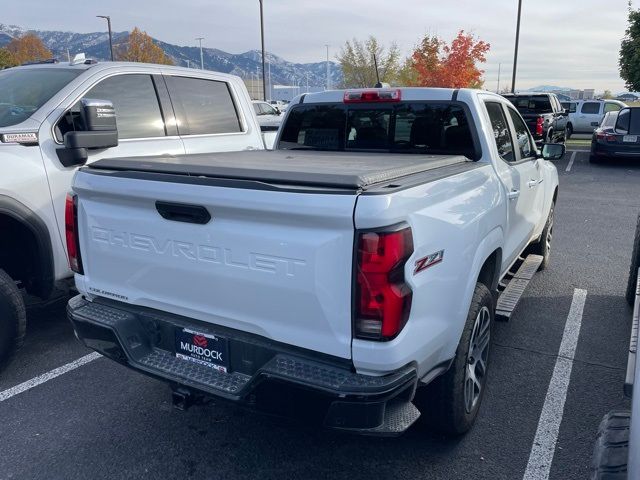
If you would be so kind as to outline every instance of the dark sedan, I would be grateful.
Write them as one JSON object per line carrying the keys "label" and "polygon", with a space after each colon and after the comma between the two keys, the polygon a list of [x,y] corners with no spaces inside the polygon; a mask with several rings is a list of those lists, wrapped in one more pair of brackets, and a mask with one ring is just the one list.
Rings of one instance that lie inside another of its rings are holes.
{"label": "dark sedan", "polygon": [[640,107],[629,107],[623,109],[618,112],[608,112],[603,119],[598,127],[594,132],[592,137],[591,148],[590,163],[596,163],[607,159],[618,158],[636,158],[640,159]]}

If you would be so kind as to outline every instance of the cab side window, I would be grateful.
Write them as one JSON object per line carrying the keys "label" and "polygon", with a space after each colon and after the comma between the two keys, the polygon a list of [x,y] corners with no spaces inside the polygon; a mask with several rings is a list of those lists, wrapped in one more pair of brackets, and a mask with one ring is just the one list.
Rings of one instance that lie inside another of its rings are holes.
{"label": "cab side window", "polygon": [[508,124],[501,104],[497,102],[486,102],[485,104],[493,131],[496,144],[500,157],[507,162],[511,163],[516,160],[513,148],[513,142]]}
{"label": "cab side window", "polygon": [[[165,126],[154,85],[150,76],[142,74],[115,75],[103,80],[88,91],[83,97],[89,99],[109,100],[114,104],[119,139],[125,139],[165,137]],[[58,141],[63,141],[64,134],[69,131],[81,131],[86,129],[81,118],[79,101],[66,113],[56,126],[56,136]]]}
{"label": "cab side window", "polygon": [[586,102],[582,104],[581,113],[586,114],[598,114],[600,110],[600,104],[596,102]]}
{"label": "cab side window", "polygon": [[[174,101],[174,107],[179,104],[176,114],[179,118],[178,123],[181,135],[197,135],[235,133],[242,131],[240,120],[229,86],[226,82],[220,81],[187,77],[172,76],[168,77],[171,97]],[[263,111],[258,108],[255,113],[259,114]]]}
{"label": "cab side window", "polygon": [[520,116],[515,110],[508,108],[509,113],[513,122],[516,134],[516,140],[520,153],[520,158],[524,159],[536,156],[535,155],[535,148],[533,147],[528,128]]}
{"label": "cab side window", "polygon": [[621,108],[621,106],[617,104],[609,102],[605,102],[604,109],[604,113],[610,112],[613,111],[619,111]]}

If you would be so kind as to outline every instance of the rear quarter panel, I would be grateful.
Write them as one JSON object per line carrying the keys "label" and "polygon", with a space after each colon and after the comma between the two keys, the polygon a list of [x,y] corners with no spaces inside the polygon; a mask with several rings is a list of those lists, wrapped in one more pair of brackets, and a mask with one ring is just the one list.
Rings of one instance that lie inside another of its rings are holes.
{"label": "rear quarter panel", "polygon": [[[414,252],[405,267],[405,277],[414,292],[410,316],[406,326],[394,340],[387,342],[373,342],[354,339],[352,346],[353,363],[358,371],[364,373],[376,373],[393,370],[412,362],[417,362],[420,377],[454,356],[468,312],[478,274],[486,258],[503,244],[504,201],[501,195],[499,182],[491,165],[486,163],[477,169],[389,195],[364,195],[359,197],[356,207],[355,222],[356,229],[368,229],[405,222],[413,229]],[[413,274],[417,259],[444,249],[444,258],[442,262],[417,274]]]}

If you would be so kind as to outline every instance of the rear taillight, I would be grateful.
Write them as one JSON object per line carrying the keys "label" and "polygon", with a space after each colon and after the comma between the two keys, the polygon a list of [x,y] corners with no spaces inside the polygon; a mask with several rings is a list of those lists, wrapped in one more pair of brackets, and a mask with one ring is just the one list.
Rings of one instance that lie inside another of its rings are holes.
{"label": "rear taillight", "polygon": [[544,120],[542,117],[538,117],[536,123],[536,135],[541,136],[543,135],[544,131]]}
{"label": "rear taillight", "polygon": [[412,292],[404,277],[404,269],[406,262],[413,252],[412,231],[407,227],[396,231],[362,232],[358,234],[356,256],[354,314],[354,334],[356,338],[375,340],[391,340],[402,330],[409,316],[411,306]]}
{"label": "rear taillight", "polygon": [[597,139],[603,141],[611,142],[615,142],[616,140],[616,136],[617,135],[608,133],[602,132],[598,132],[596,135]]}
{"label": "rear taillight", "polygon": [[374,90],[345,91],[343,99],[344,103],[373,103],[396,102],[401,101],[401,90],[398,89],[392,90],[378,89]]}
{"label": "rear taillight", "polygon": [[79,246],[79,241],[77,223],[77,195],[68,194],[66,198],[65,211],[65,226],[67,250],[70,269],[78,274],[83,274],[83,269]]}

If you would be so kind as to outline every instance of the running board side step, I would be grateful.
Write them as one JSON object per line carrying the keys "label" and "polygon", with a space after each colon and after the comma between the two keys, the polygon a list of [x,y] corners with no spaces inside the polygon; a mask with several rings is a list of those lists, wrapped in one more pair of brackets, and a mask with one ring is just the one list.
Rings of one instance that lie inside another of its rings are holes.
{"label": "running board side step", "polygon": [[524,260],[516,272],[501,293],[497,302],[495,314],[497,320],[508,321],[514,311],[526,288],[543,261],[543,257],[539,255],[528,255]]}
{"label": "running board side step", "polygon": [[634,387],[634,382],[636,375],[636,370],[640,329],[640,277],[639,275],[636,287],[636,294],[633,314],[632,327],[628,358],[624,389],[625,396],[632,398]]}

